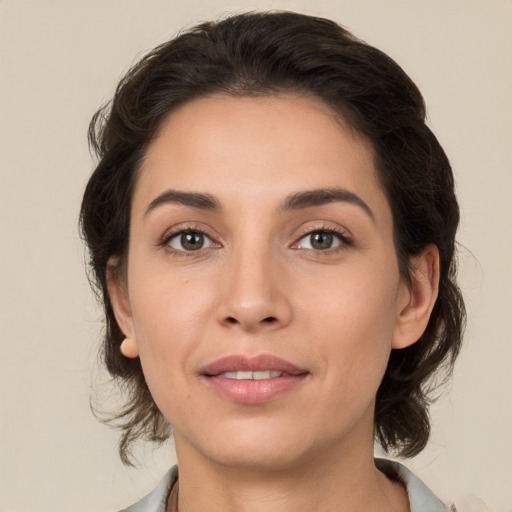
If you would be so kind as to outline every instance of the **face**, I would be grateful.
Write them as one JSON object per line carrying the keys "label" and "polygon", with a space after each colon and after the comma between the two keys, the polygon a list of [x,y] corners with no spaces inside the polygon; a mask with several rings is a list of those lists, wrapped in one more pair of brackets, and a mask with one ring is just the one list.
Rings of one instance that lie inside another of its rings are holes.
{"label": "face", "polygon": [[147,152],[133,195],[127,283],[110,283],[117,318],[132,347],[125,355],[140,357],[147,383],[160,410],[174,427],[178,456],[186,452],[219,464],[237,467],[287,467],[309,460],[321,453],[373,449],[373,410],[376,393],[392,349],[416,341],[403,335],[403,319],[411,302],[411,292],[400,277],[393,239],[393,221],[389,205],[375,172],[370,145],[319,102],[296,96],[241,98],[218,96],[192,101],[170,115]]}

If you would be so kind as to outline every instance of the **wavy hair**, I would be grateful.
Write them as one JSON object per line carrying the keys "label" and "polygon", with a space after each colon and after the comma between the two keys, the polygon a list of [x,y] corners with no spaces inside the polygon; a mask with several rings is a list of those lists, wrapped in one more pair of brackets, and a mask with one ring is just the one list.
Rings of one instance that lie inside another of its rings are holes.
{"label": "wavy hair", "polygon": [[371,143],[378,175],[391,207],[394,224],[394,241],[401,274],[408,280],[411,259],[428,244],[436,244],[440,254],[440,277],[438,298],[425,331],[417,343],[400,350],[393,350],[376,398],[375,437],[386,451],[406,457],[419,453],[426,445],[430,432],[428,409],[434,385],[450,375],[461,344],[465,315],[463,299],[456,283],[455,236],[459,220],[459,211],[450,164],[440,144],[426,124],[426,109],[421,93],[404,71],[387,55],[353,36],[349,31],[330,20],[288,12],[238,14],[218,21],[200,24],[152,50],[130,69],[119,83],[113,99],[93,116],[89,131],[90,144],[98,157],[98,164],[86,187],[80,213],[81,231],[90,253],[89,274],[103,306],[106,324],[101,354],[108,371],[125,391],[126,405],[112,417],[122,431],[119,449],[123,462],[130,464],[130,446],[138,437],[161,444],[172,431],[152,399],[138,359],[127,359],[120,353],[119,346],[124,337],[116,321],[107,289],[107,262],[112,255],[119,258],[119,272],[123,272],[128,249],[131,198],[141,159],[165,118],[179,106],[194,99],[214,94],[242,96],[270,95],[292,92],[320,99]]}

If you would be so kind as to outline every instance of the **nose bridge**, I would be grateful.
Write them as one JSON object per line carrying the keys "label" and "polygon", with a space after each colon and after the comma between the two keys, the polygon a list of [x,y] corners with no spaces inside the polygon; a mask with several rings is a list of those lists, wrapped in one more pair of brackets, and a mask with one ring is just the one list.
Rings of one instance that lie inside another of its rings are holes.
{"label": "nose bridge", "polygon": [[227,261],[222,286],[222,299],[219,309],[219,320],[226,326],[238,325],[245,330],[249,331],[279,327],[287,324],[291,318],[291,308],[283,284],[284,275],[281,267],[279,255],[270,242],[251,230],[247,235],[233,244],[230,256]]}

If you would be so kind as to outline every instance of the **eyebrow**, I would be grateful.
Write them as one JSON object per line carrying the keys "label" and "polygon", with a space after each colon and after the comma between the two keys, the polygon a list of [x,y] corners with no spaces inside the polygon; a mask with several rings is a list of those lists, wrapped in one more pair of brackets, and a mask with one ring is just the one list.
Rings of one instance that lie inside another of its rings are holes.
{"label": "eyebrow", "polygon": [[[359,207],[375,222],[375,215],[365,201],[351,191],[341,188],[328,188],[297,192],[287,197],[280,209],[282,211],[290,211],[303,209],[335,202],[345,202]],[[145,212],[145,216],[153,210],[165,204],[180,204],[207,211],[219,211],[222,209],[220,201],[217,198],[210,194],[194,192],[184,192],[170,189],[157,196],[149,205]]]}
{"label": "eyebrow", "polygon": [[204,210],[213,211],[217,211],[221,209],[221,204],[215,197],[209,194],[193,192],[185,192],[173,190],[167,190],[153,200],[146,209],[145,214],[146,215],[160,206],[167,204],[180,204]]}
{"label": "eyebrow", "polygon": [[365,201],[351,191],[341,188],[330,188],[326,189],[319,189],[295,193],[288,197],[283,205],[282,210],[286,211],[304,209],[310,207],[319,206],[335,202],[345,202],[356,206],[360,208],[375,222],[375,217],[374,213]]}

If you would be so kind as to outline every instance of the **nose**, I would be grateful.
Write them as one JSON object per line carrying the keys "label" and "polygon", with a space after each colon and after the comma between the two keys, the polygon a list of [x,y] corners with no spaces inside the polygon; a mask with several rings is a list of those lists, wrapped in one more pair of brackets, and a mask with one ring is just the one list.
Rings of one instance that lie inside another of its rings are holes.
{"label": "nose", "polygon": [[279,329],[289,324],[292,318],[292,309],[290,303],[289,284],[286,278],[286,273],[275,257],[264,251],[253,251],[240,249],[239,253],[232,256],[226,264],[227,268],[221,283],[221,300],[218,307],[218,321],[227,328],[238,328],[248,332],[253,332]]}

